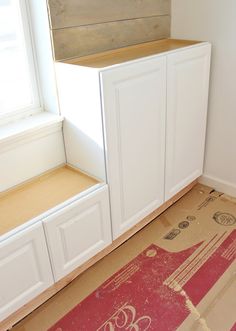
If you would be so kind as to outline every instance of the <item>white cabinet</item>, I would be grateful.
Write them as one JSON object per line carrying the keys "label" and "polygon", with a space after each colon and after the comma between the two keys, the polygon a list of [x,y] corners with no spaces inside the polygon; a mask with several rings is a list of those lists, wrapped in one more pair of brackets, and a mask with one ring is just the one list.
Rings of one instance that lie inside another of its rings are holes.
{"label": "white cabinet", "polygon": [[107,148],[107,162],[108,180],[110,187],[111,211],[113,230],[113,237],[116,238],[181,190],[202,174],[204,153],[208,92],[210,57],[210,45],[205,43],[196,47],[179,50],[170,54],[153,57],[149,59],[124,64],[116,68],[110,68],[101,72],[100,77],[103,99],[103,107]]}
{"label": "white cabinet", "polygon": [[[0,269],[0,330],[2,321],[12,314],[23,316],[17,310],[30,301],[61,278],[65,276],[111,243],[111,227],[108,188],[106,184],[100,183],[96,180],[67,165],[54,170],[20,187],[14,189],[0,200],[0,206],[6,225],[0,227]],[[34,219],[31,215],[37,215]],[[3,229],[8,230],[4,234]]]}
{"label": "white cabinet", "polygon": [[[100,113],[102,114],[104,141],[104,148],[106,157],[106,172],[110,195],[113,239],[117,238],[201,175],[203,165],[206,123],[210,54],[210,43],[178,40],[164,40],[149,43],[66,61],[62,63],[57,63],[58,86],[63,116],[70,118],[71,100],[73,100],[75,114],[78,123],[83,122],[83,114],[91,114],[91,108],[95,107],[99,116],[89,118],[94,119],[99,127]],[[75,142],[74,147],[79,140],[70,131],[66,130],[67,136]],[[86,127],[94,126],[87,119]],[[78,131],[87,131],[77,126]],[[92,105],[95,99],[96,105]],[[98,147],[102,151],[103,147]]]}
{"label": "white cabinet", "polygon": [[45,229],[55,280],[57,281],[97,253],[111,243],[111,230],[109,205],[107,184],[101,188],[79,199],[65,207],[59,211],[49,216],[43,221]]}
{"label": "white cabinet", "polygon": [[167,96],[166,153],[165,200],[170,198],[202,174],[204,154],[208,93],[209,72],[210,62],[210,44],[203,45],[186,50],[182,50],[167,56]]}
{"label": "white cabinet", "polygon": [[158,57],[157,58],[122,66],[102,72],[101,76],[105,125],[107,146],[107,162],[108,180],[110,187],[111,210],[113,237],[116,238],[161,205],[164,201],[164,165],[165,143],[166,75],[166,57]]}
{"label": "white cabinet", "polygon": [[32,226],[28,229],[21,232],[0,243],[0,321],[15,311],[42,292],[51,285],[53,284],[53,278],[50,264],[48,254],[42,223],[41,222],[36,225]]}

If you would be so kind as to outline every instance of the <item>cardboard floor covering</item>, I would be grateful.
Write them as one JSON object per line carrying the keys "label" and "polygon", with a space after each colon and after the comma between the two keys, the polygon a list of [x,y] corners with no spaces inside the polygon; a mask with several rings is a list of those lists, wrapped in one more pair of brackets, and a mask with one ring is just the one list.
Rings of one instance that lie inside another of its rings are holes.
{"label": "cardboard floor covering", "polygon": [[194,189],[149,225],[115,251],[77,278],[74,282],[16,326],[12,331],[47,331],[116,331],[120,330],[137,331],[172,331],[176,330],[185,331],[236,331],[236,200],[202,185],[197,185]]}

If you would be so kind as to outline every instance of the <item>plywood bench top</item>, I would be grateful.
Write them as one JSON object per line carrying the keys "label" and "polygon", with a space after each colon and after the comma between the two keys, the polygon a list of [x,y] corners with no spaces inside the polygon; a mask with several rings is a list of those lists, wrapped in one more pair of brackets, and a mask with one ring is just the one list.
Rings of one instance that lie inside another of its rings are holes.
{"label": "plywood bench top", "polygon": [[0,236],[33,218],[38,216],[43,213],[52,208],[98,183],[99,182],[89,176],[66,165],[42,175],[26,183],[4,193],[0,193]]}
{"label": "plywood bench top", "polygon": [[200,41],[181,40],[173,39],[164,39],[156,41],[150,42],[135,45],[112,50],[100,53],[72,59],[64,60],[61,62],[65,63],[96,68],[102,68],[113,65],[122,63],[128,61],[165,52],[170,51],[200,43]]}

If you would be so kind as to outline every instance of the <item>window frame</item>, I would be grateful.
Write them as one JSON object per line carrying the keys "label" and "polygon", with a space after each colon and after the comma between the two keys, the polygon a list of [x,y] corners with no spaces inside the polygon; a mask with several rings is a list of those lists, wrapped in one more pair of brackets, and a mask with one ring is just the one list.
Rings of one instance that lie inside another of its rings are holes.
{"label": "window frame", "polygon": [[24,37],[26,52],[27,61],[29,70],[30,79],[32,91],[32,99],[33,101],[31,105],[27,107],[23,107],[12,111],[8,111],[0,115],[0,125],[4,125],[14,121],[16,121],[38,113],[43,112],[42,105],[42,95],[40,87],[39,72],[38,68],[37,59],[36,49],[34,41],[34,36],[32,24],[30,11],[29,0],[18,0],[18,4],[21,17],[22,21],[22,26]]}

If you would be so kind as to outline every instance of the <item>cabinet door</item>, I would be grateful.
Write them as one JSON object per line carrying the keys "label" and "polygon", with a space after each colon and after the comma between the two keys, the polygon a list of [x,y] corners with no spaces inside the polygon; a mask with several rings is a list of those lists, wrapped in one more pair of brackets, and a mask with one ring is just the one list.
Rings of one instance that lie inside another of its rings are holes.
{"label": "cabinet door", "polygon": [[51,285],[53,284],[53,278],[42,224],[40,223],[11,237],[0,243],[0,320],[5,318],[42,292]]}
{"label": "cabinet door", "polygon": [[131,64],[124,64],[116,68],[101,73],[102,90],[107,150],[107,168],[110,191],[112,220],[113,238],[116,238],[161,205],[164,198],[164,164],[166,88],[166,57],[157,57],[147,60],[140,60]]}
{"label": "cabinet door", "polygon": [[170,198],[202,174],[204,154],[208,93],[210,56],[210,44],[203,45],[186,50],[182,50],[168,56],[167,59],[167,121],[166,144],[166,165],[165,196],[166,200]]}
{"label": "cabinet door", "polygon": [[111,243],[111,232],[110,215],[107,185],[101,188],[88,195],[83,197],[69,205],[62,210],[51,215],[43,221],[47,237],[54,275],[56,281],[63,277]]}

